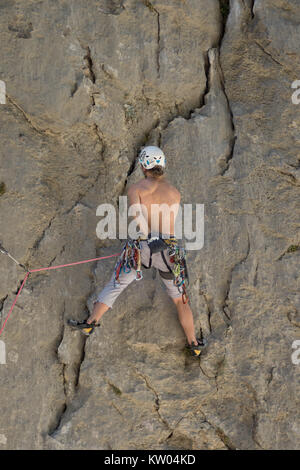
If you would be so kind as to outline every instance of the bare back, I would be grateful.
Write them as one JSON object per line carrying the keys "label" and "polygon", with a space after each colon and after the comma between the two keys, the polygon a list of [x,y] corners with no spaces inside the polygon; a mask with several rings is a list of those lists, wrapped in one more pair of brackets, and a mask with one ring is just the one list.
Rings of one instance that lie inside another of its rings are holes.
{"label": "bare back", "polygon": [[175,232],[175,221],[178,211],[180,200],[180,194],[178,190],[168,182],[165,177],[156,178],[148,177],[147,178],[131,186],[131,187],[128,193],[130,201],[130,204],[141,204],[141,209],[148,226],[148,233],[162,233],[166,235],[173,235]]}

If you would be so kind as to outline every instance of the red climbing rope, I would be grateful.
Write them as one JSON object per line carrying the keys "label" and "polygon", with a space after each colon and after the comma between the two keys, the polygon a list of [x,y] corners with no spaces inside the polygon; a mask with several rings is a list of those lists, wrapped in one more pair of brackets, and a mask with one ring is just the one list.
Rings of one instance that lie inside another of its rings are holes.
{"label": "red climbing rope", "polygon": [[18,291],[14,301],[6,317],[2,327],[0,331],[0,337],[4,329],[9,318],[12,313],[15,306],[18,298],[30,274],[32,273],[49,270],[62,268],[91,262],[105,259],[118,256],[121,254],[119,252],[118,254],[114,254],[97,258],[90,259],[77,262],[54,266],[47,267],[36,269],[30,270],[27,272],[25,277]]}
{"label": "red climbing rope", "polygon": [[43,271],[48,270],[61,268],[71,266],[87,263],[95,261],[109,258],[118,256],[121,254],[119,253],[117,254],[115,254],[102,257],[98,258],[91,259],[77,262],[61,265],[53,266],[44,268],[34,269],[29,271],[29,273],[31,273]]}
{"label": "red climbing rope", "polygon": [[25,277],[17,294],[13,303],[5,320],[0,332],[0,337],[2,333],[9,318],[13,310],[19,296],[25,284],[30,273],[31,272],[27,272],[26,276]]}

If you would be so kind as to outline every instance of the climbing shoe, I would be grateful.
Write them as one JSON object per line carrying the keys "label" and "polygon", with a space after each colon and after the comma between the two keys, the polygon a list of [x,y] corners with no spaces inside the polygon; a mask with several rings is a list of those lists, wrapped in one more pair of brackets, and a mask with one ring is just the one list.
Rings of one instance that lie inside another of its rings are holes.
{"label": "climbing shoe", "polygon": [[80,330],[84,335],[89,336],[93,333],[96,327],[100,327],[100,324],[96,324],[95,320],[91,323],[90,324],[85,321],[79,322],[75,320],[69,319],[68,322],[69,326],[70,326],[75,329]]}
{"label": "climbing shoe", "polygon": [[193,357],[200,357],[201,353],[203,349],[206,345],[207,344],[205,340],[204,339],[196,338],[197,340],[197,344],[193,343],[191,345],[187,345],[186,348],[190,353]]}

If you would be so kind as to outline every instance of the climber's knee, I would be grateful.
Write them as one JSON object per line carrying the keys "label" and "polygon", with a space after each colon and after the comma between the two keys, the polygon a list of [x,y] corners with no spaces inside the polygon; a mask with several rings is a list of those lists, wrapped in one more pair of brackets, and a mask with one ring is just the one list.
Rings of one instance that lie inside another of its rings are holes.
{"label": "climber's knee", "polygon": [[180,296],[176,297],[173,297],[172,299],[176,306],[180,304],[183,304],[183,299],[181,293]]}

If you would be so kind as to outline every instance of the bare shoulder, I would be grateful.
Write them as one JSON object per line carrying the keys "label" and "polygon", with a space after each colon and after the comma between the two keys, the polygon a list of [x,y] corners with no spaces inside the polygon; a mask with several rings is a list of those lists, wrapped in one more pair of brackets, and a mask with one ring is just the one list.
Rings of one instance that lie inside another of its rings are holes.
{"label": "bare shoulder", "polygon": [[147,179],[143,179],[131,185],[128,191],[129,191],[132,193],[136,193],[141,194],[145,191],[148,191],[151,186],[151,185]]}
{"label": "bare shoulder", "polygon": [[135,183],[131,184],[127,190],[127,194],[129,195],[130,194],[134,194],[139,192],[141,188],[140,182]]}
{"label": "bare shoulder", "polygon": [[141,190],[140,182],[130,185],[127,191],[127,195],[129,200],[130,205],[133,204],[137,204],[140,202],[141,196],[142,191]]}

